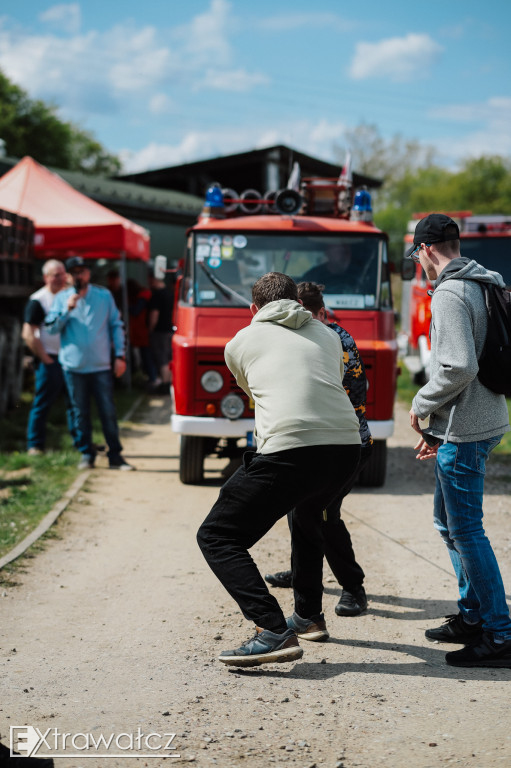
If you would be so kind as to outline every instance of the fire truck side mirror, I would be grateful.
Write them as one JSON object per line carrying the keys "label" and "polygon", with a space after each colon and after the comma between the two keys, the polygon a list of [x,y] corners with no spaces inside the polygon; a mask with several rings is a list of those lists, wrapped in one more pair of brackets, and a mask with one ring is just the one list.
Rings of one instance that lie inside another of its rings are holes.
{"label": "fire truck side mirror", "polygon": [[403,258],[401,265],[401,275],[402,279],[407,281],[412,280],[415,275],[416,270],[415,263],[412,259],[407,258]]}

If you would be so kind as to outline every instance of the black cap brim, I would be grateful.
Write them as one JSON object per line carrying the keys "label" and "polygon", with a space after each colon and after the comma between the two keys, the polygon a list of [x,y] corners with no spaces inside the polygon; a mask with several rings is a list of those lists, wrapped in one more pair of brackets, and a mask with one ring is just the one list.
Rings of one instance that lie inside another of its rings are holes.
{"label": "black cap brim", "polygon": [[411,256],[413,252],[417,247],[416,243],[415,245],[414,243],[409,250],[405,252],[405,258],[411,258]]}

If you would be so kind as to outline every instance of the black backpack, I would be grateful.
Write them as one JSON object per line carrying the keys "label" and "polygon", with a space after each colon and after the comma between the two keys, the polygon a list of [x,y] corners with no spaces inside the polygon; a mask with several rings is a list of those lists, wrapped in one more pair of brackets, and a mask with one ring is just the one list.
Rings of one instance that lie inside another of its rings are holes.
{"label": "black backpack", "polygon": [[482,384],[496,394],[503,394],[507,397],[511,397],[511,292],[494,284],[480,283],[485,299],[488,317],[488,325],[486,341],[481,355],[478,361],[479,365],[478,377]]}

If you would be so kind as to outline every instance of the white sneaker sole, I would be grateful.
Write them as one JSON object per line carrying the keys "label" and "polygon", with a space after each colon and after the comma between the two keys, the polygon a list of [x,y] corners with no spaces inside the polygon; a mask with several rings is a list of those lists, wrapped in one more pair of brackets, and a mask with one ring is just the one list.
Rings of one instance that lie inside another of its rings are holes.
{"label": "white sneaker sole", "polygon": [[218,660],[227,665],[243,667],[259,666],[266,663],[280,663],[298,660],[303,656],[303,649],[298,646],[294,646],[289,648],[277,650],[262,654],[246,656],[219,656]]}
{"label": "white sneaker sole", "polygon": [[317,641],[315,642],[326,640],[330,637],[328,630],[317,630],[317,631],[305,633],[301,633],[297,632],[297,636],[298,638],[310,641]]}

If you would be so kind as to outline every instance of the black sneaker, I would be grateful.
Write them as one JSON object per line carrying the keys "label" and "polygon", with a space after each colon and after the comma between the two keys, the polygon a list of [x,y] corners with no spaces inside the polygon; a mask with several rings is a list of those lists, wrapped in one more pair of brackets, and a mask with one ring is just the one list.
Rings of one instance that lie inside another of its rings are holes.
{"label": "black sneaker", "polygon": [[511,639],[502,643],[496,643],[488,633],[483,633],[480,638],[464,648],[446,654],[445,659],[448,665],[460,667],[478,667],[511,668]]}
{"label": "black sneaker", "polygon": [[299,645],[295,632],[289,629],[282,633],[274,633],[269,630],[256,628],[256,634],[243,645],[234,650],[220,652],[219,660],[224,664],[243,667],[258,666],[265,663],[279,663],[292,661],[302,658],[303,650]]}
{"label": "black sneaker", "polygon": [[345,589],[342,590],[341,597],[335,608],[335,613],[340,616],[357,616],[364,612],[367,608],[368,603],[366,594],[362,585],[358,589],[351,592]]}
{"label": "black sneaker", "polygon": [[313,617],[309,619],[304,619],[294,612],[292,616],[287,618],[286,621],[288,628],[293,630],[299,638],[311,641],[322,641],[329,639],[329,633],[326,627],[323,613],[317,617]]}
{"label": "black sneaker", "polygon": [[292,588],[292,570],[286,570],[288,571],[277,572],[273,574],[266,574],[264,578],[271,586],[283,588]]}
{"label": "black sneaker", "polygon": [[135,471],[136,469],[134,466],[125,461],[124,457],[120,457],[120,458],[109,461],[109,468],[114,470],[127,471]]}
{"label": "black sneaker", "polygon": [[446,616],[446,621],[439,627],[426,630],[425,635],[428,640],[452,643],[467,644],[472,643],[480,639],[483,631],[481,621],[476,624],[469,624],[465,622],[461,613]]}

